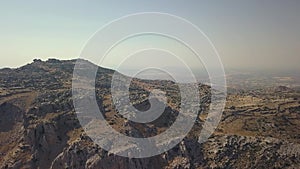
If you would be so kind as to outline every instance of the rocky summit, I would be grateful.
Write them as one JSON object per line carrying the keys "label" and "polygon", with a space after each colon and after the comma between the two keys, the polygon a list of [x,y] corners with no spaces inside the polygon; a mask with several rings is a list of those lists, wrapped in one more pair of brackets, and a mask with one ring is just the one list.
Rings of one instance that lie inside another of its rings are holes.
{"label": "rocky summit", "polygon": [[[210,86],[198,84],[201,101],[199,114],[192,129],[184,139],[172,149],[159,155],[147,158],[130,158],[118,156],[108,152],[93,142],[91,138],[86,134],[78,120],[75,111],[72,98],[72,84],[73,70],[76,60],[61,60],[51,59],[44,61],[36,59],[32,63],[16,69],[5,68],[0,70],[0,168],[29,168],[50,169],[71,168],[82,169],[86,168],[105,169],[152,169],[225,168],[292,168],[296,169],[300,167],[300,92],[299,88],[288,87],[280,85],[258,90],[254,89],[240,90],[233,87],[229,91],[226,104],[221,121],[212,136],[204,143],[198,143],[198,137],[206,118],[210,100]],[[105,117],[109,125],[122,134],[132,137],[151,137],[164,132],[171,126],[177,117],[180,106],[180,94],[177,84],[172,81],[133,79],[130,85],[130,102],[135,108],[146,111],[149,107],[149,94],[152,89],[160,89],[166,93],[167,105],[163,114],[157,119],[150,123],[136,123],[125,119],[118,111],[113,104],[111,94],[111,79],[115,71],[99,67],[97,72],[95,84],[95,91],[99,108]],[[82,60],[83,68],[91,63]]]}

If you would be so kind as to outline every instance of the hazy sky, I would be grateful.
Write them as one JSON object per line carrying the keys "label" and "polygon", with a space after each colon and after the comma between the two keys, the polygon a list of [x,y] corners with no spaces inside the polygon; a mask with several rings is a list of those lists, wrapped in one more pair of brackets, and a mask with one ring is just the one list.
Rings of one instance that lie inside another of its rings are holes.
{"label": "hazy sky", "polygon": [[52,1],[22,1],[10,0],[0,2],[0,19],[1,23],[0,30],[0,42],[1,46],[0,55],[1,58],[0,67],[17,67],[30,62],[35,58],[40,58],[44,60],[48,58],[53,58],[66,59],[77,58],[83,46],[91,35],[106,23],[113,20],[128,14],[139,12],[163,12],[177,15],[187,19],[192,22],[204,31],[212,41],[219,52],[225,68],[256,68],[299,69],[300,57],[300,0],[288,0],[284,1],[280,0],[260,0],[242,1],[238,0],[218,1],[177,1],[173,0],[165,1],[124,1],[101,1],[97,0],[81,1],[76,0]]}

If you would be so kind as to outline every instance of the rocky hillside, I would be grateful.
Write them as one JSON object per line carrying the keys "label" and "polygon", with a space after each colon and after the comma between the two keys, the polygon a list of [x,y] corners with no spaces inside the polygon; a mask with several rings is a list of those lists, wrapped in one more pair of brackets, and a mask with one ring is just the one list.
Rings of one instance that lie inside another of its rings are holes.
{"label": "rocky hillside", "polygon": [[[185,139],[175,147],[167,152],[150,158],[138,159],[125,158],[110,154],[95,144],[84,132],[76,116],[73,106],[71,84],[75,60],[63,61],[51,59],[47,61],[36,60],[32,63],[17,69],[0,69],[0,168],[36,168],[45,169],[50,168],[54,169],[67,168],[127,169],[190,168],[300,168],[300,92],[295,90],[284,90],[284,95],[277,92],[261,93],[247,92],[230,94],[222,120],[218,128],[208,141],[202,144],[198,144],[198,135],[206,115],[205,111],[208,107],[209,99],[209,87],[204,85],[198,85],[202,98],[201,111],[193,129]],[[165,90],[168,97],[168,104],[162,116],[151,124],[139,124],[127,121],[119,115],[112,104],[110,92],[110,81],[114,71],[99,67],[96,82],[96,89],[98,104],[110,125],[118,131],[129,136],[142,137],[149,137],[165,131],[174,121],[178,112],[179,102],[178,86],[174,83],[169,81],[153,81],[134,79],[131,85],[131,101],[137,109],[147,109],[148,103],[149,89],[157,88]]]}

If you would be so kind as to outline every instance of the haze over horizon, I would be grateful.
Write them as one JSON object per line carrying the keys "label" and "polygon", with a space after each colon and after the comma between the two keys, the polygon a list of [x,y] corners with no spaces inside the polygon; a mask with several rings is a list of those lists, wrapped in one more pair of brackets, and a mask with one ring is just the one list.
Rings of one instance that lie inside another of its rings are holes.
{"label": "haze over horizon", "polygon": [[[181,1],[166,1],[162,2],[158,1],[145,2],[135,1],[124,1],[120,2],[114,1],[107,2],[91,1],[87,2],[71,1],[55,1],[50,2],[30,1],[25,2],[12,0],[12,1],[1,2],[0,13],[2,24],[0,35],[1,37],[0,41],[2,49],[0,51],[1,59],[0,68],[9,67],[18,67],[26,64],[37,58],[44,60],[48,58],[67,59],[73,59],[78,58],[81,50],[89,38],[100,28],[105,24],[113,20],[129,14],[140,12],[161,12],[173,14],[184,18],[190,21],[199,27],[210,39],[217,49],[224,65],[225,69],[250,69],[299,70],[300,55],[300,36],[299,32],[300,28],[300,1],[260,1],[242,2],[235,0],[224,2],[208,2],[190,1],[189,3]],[[114,59],[105,65],[99,65],[106,67],[114,68]]]}

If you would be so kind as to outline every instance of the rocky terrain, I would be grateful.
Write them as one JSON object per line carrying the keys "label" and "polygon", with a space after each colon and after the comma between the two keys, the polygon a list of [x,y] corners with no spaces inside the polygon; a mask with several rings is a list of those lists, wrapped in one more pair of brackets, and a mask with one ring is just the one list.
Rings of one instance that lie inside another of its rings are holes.
{"label": "rocky terrain", "polygon": [[[199,90],[202,96],[201,111],[193,128],[185,139],[172,149],[160,155],[142,159],[127,158],[114,155],[107,152],[94,143],[85,133],[76,116],[72,99],[72,78],[74,65],[76,60],[63,61],[52,59],[46,61],[36,60],[32,63],[16,69],[0,69],[0,168],[36,168],[45,169],[76,168],[123,169],[127,168],[134,169],[163,168],[167,169],[176,168],[280,168],[300,168],[300,89],[283,86],[275,86],[257,90],[252,89],[246,90],[230,90],[222,119],[217,129],[206,143],[198,144],[198,135],[206,116],[206,111],[209,105],[210,87],[205,85],[199,85]],[[113,71],[99,67],[96,82],[96,91],[98,104],[109,124],[116,130],[128,136],[145,137],[156,135],[166,130],[176,120],[180,97],[178,93],[178,87],[175,83],[168,81],[154,81],[134,79],[130,87],[130,100],[137,109],[145,110],[149,105],[148,99],[150,89],[163,89],[168,97],[166,110],[160,118],[149,124],[139,124],[127,121],[115,111],[110,93],[110,84]]]}

